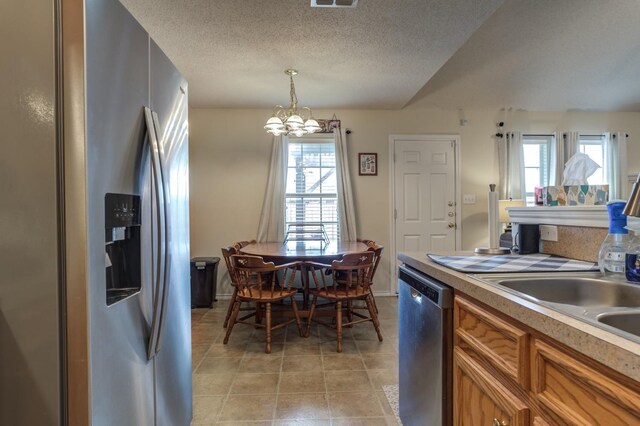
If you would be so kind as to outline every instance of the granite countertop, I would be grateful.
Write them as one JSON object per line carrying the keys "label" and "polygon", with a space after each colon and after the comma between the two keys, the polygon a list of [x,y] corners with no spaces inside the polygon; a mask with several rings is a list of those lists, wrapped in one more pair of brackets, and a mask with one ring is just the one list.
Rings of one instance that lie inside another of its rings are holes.
{"label": "granite countertop", "polygon": [[[398,259],[408,265],[429,275],[449,285],[455,289],[499,311],[589,357],[635,380],[640,382],[640,344],[567,315],[520,297],[462,272],[458,272],[431,261],[425,253],[418,252],[398,253]],[[472,253],[457,252],[455,253],[437,253],[445,255],[463,255]]]}

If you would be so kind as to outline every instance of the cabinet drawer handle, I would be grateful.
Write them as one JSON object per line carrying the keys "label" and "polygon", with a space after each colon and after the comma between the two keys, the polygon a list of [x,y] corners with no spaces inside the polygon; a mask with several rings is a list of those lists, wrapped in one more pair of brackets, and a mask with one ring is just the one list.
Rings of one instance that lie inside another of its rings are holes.
{"label": "cabinet drawer handle", "polygon": [[494,418],[492,424],[492,426],[507,426],[508,424],[505,420],[501,421],[496,418]]}

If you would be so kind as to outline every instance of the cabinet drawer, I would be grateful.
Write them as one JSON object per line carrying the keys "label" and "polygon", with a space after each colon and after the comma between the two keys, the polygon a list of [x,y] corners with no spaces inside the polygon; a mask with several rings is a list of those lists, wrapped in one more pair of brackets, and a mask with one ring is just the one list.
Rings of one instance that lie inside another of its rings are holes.
{"label": "cabinet drawer", "polygon": [[454,426],[496,425],[529,426],[530,410],[523,401],[518,398],[499,382],[469,355],[459,347],[455,347],[454,352]]}
{"label": "cabinet drawer", "polygon": [[529,334],[515,327],[488,311],[457,295],[454,302],[454,316],[455,344],[469,348],[481,356],[498,369],[519,384],[526,390],[530,389],[530,375],[529,358],[530,354],[529,339]]}
{"label": "cabinet drawer", "polygon": [[535,338],[532,345],[532,391],[542,407],[568,424],[595,425],[640,425],[640,394],[635,390],[613,380],[597,370],[556,349]]}

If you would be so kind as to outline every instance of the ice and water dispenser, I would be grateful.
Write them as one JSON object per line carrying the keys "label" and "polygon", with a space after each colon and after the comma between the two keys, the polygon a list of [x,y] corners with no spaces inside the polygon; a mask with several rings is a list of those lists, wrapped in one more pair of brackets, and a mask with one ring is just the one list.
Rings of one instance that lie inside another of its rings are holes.
{"label": "ice and water dispenser", "polygon": [[138,293],[141,289],[141,242],[140,238],[141,226],[140,197],[135,195],[106,193],[105,198],[105,239],[106,293],[106,304],[111,305],[134,294]]}

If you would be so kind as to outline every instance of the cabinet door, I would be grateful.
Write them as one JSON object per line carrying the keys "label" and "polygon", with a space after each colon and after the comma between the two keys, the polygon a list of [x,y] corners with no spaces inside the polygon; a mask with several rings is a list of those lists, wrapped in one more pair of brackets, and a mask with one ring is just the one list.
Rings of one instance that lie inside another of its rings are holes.
{"label": "cabinet door", "polygon": [[494,313],[482,308],[472,301],[456,296],[454,308],[454,323],[455,337],[454,344],[469,348],[483,357],[492,365],[519,384],[527,391],[529,387],[529,334],[507,322]]}
{"label": "cabinet door", "polygon": [[573,357],[539,340],[535,340],[533,346],[533,392],[545,410],[568,424],[595,425],[640,425],[640,393],[608,377],[605,373],[580,362]]}
{"label": "cabinet door", "polygon": [[500,383],[458,346],[454,348],[454,425],[459,426],[525,426],[530,424],[530,410],[525,404]]}

